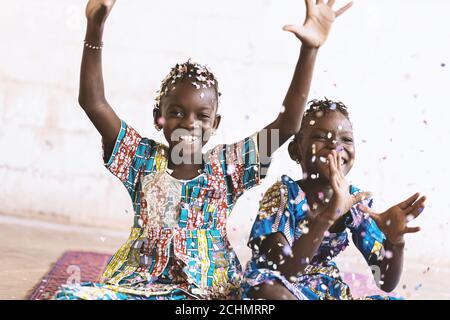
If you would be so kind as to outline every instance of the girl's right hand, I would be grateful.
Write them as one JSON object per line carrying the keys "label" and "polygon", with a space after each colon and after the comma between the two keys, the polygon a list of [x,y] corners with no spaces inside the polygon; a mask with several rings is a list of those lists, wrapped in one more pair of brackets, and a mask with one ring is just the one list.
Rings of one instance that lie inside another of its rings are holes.
{"label": "girl's right hand", "polygon": [[356,204],[372,196],[370,192],[363,192],[353,195],[350,194],[350,189],[349,185],[345,179],[345,177],[341,167],[341,156],[335,149],[328,155],[327,159],[329,164],[330,175],[329,176],[330,184],[333,190],[333,196],[328,207],[324,213],[324,217],[329,220],[330,223],[333,223],[346,213]]}
{"label": "girl's right hand", "polygon": [[102,25],[106,20],[115,3],[116,0],[89,0],[89,1],[86,8],[86,16],[88,21],[100,25]]}
{"label": "girl's right hand", "polygon": [[336,11],[332,10],[336,0],[328,0],[326,4],[323,0],[305,0],[307,12],[306,13],[306,18],[303,25],[287,25],[283,27],[283,30],[293,33],[303,44],[313,48],[320,48],[326,40],[329,34],[335,19],[346,11],[352,6],[352,2],[347,3],[345,6]]}

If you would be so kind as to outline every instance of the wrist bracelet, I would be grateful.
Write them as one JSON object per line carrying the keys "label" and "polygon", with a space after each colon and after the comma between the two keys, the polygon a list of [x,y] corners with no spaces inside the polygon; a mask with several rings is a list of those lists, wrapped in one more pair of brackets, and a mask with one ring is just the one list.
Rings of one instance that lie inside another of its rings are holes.
{"label": "wrist bracelet", "polygon": [[103,42],[101,42],[100,46],[91,45],[91,44],[86,41],[88,40],[84,40],[84,46],[87,48],[94,50],[99,50],[103,49]]}

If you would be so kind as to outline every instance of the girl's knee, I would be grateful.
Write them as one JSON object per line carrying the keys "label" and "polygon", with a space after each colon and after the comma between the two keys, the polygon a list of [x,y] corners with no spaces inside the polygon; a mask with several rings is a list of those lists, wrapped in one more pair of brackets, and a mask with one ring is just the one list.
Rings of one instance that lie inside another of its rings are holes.
{"label": "girl's knee", "polygon": [[276,300],[297,300],[297,298],[278,280],[270,282],[266,282],[251,288],[248,293],[248,297],[252,299]]}

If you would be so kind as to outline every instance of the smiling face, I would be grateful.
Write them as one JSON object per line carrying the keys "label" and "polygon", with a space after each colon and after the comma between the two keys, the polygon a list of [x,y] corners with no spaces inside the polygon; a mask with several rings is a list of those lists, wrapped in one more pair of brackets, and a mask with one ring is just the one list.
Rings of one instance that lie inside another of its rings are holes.
{"label": "smiling face", "polygon": [[343,160],[340,167],[346,176],[353,166],[355,155],[355,150],[353,138],[353,131],[351,123],[344,114],[337,110],[327,110],[325,113],[321,111],[310,114],[304,121],[305,125],[302,129],[301,132],[289,146],[289,152],[292,159],[300,162],[304,173],[308,174],[308,179],[316,179],[319,181],[329,181],[329,169],[326,158],[334,150],[340,152]]}
{"label": "smiling face", "polygon": [[155,109],[154,116],[155,124],[162,129],[165,137],[169,144],[169,149],[177,154],[171,156],[181,155],[185,160],[190,159],[195,155],[201,154],[202,147],[207,143],[213,131],[218,128],[220,121],[220,115],[217,114],[218,105],[217,92],[214,87],[204,88],[198,88],[187,80],[181,80],[169,88],[169,93],[161,99],[159,108]]}

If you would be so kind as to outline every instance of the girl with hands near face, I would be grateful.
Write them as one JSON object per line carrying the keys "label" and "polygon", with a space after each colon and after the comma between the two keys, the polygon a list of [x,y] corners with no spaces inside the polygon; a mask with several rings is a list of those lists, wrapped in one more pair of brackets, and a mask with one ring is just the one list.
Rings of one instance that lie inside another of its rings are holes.
{"label": "girl with hands near face", "polygon": [[[267,190],[262,200],[248,243],[252,251],[252,257],[247,265],[243,290],[243,297],[253,299],[297,299],[301,300],[332,299],[354,299],[349,287],[343,280],[339,270],[333,259],[349,245],[348,237],[350,232],[354,243],[370,267],[379,271],[374,273],[374,280],[383,291],[390,292],[395,288],[401,276],[403,258],[404,234],[418,232],[418,228],[407,227],[407,222],[418,216],[424,208],[425,199],[417,194],[380,214],[374,213],[371,208],[373,203],[370,193],[360,191],[357,187],[348,184],[345,178],[353,166],[355,155],[353,132],[347,109],[342,103],[325,100],[313,100],[304,115],[301,129],[289,146],[290,157],[300,165],[303,173],[303,179],[296,181],[285,175],[280,180]],[[372,296],[357,298],[370,299],[392,299],[389,297]]]}

